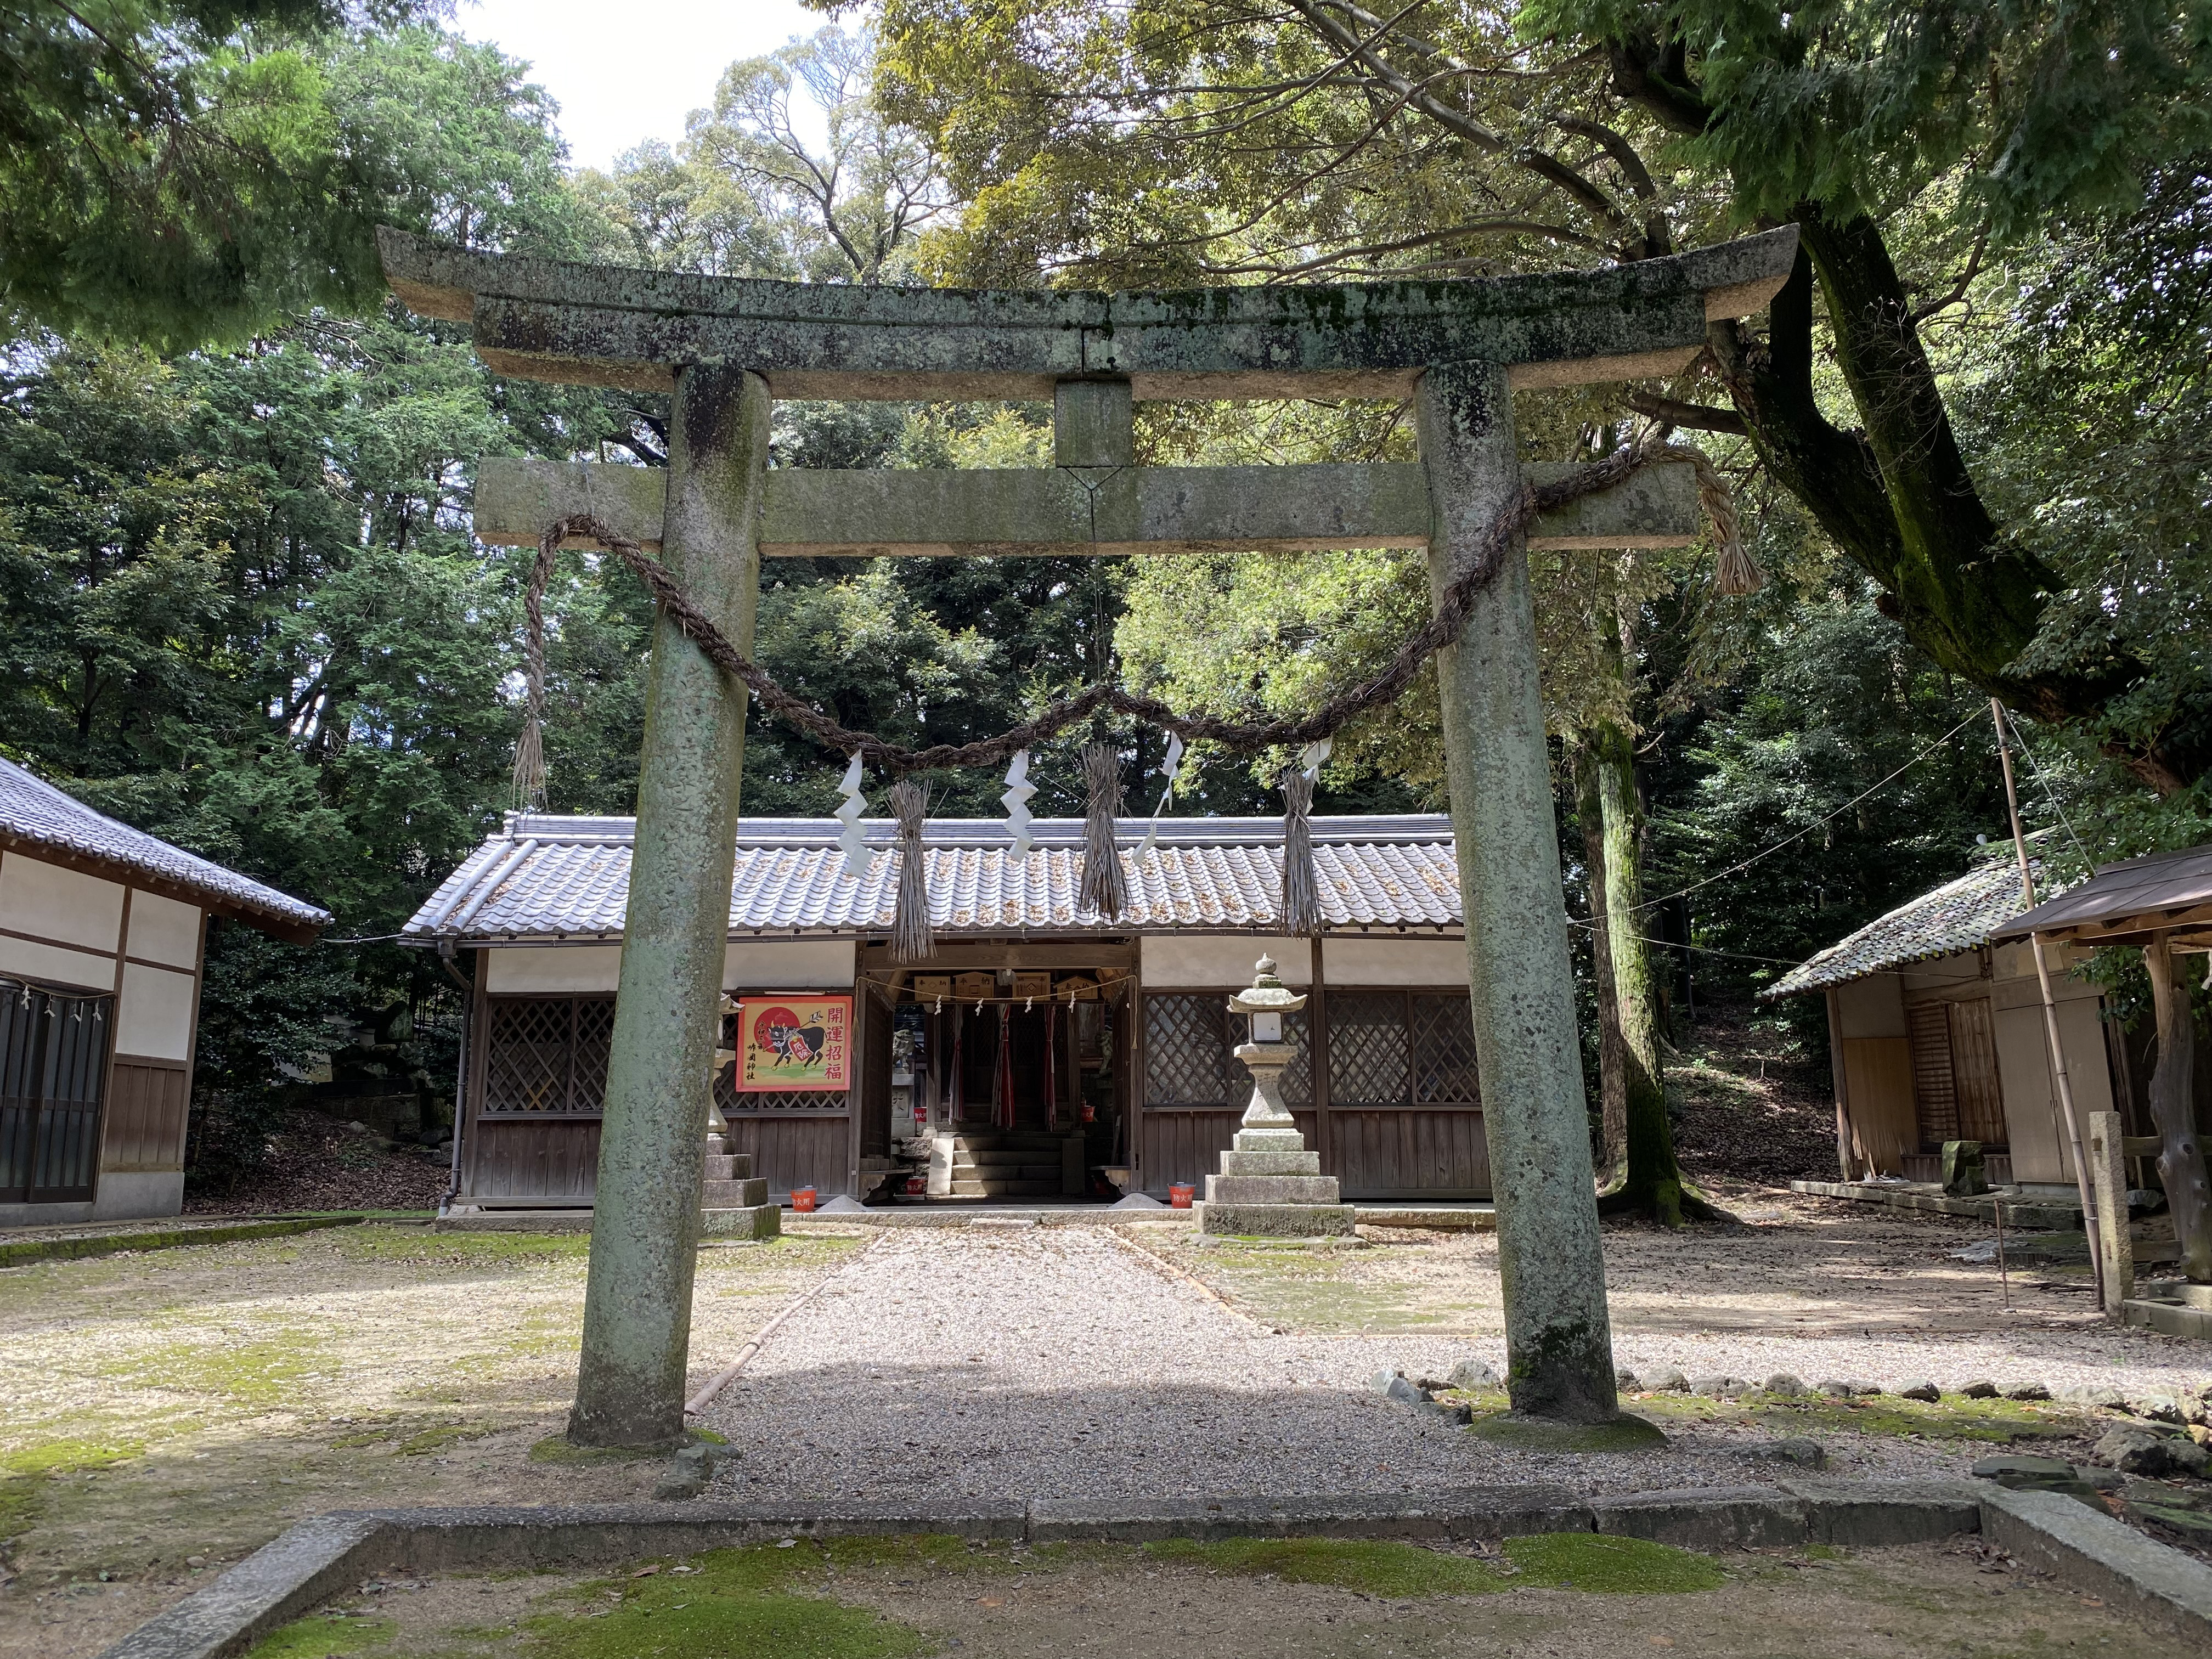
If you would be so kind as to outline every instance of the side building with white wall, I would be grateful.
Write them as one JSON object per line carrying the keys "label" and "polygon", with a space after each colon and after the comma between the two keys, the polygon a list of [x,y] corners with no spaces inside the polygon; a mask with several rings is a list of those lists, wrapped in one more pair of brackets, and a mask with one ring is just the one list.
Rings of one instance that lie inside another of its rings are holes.
{"label": "side building with white wall", "polygon": [[305,944],[331,920],[326,912],[110,818],[18,766],[0,760],[0,1226],[172,1216],[181,1210],[186,1129],[208,918],[228,915],[277,937]]}
{"label": "side building with white wall", "polygon": [[[1993,1182],[2072,1189],[2074,1166],[2052,1068],[2040,986],[2029,946],[1995,936],[2027,908],[2014,862],[1993,854],[1971,872],[1880,917],[1784,975],[1761,995],[1823,994],[1826,1004],[1838,1120],[1838,1165],[1845,1181],[1874,1174],[1936,1180],[1944,1141],[1980,1141]],[[2046,947],[2057,1021],[2077,1111],[2130,1110],[2125,1052],[2105,1016],[2100,988],[2071,972],[2089,953],[2061,945]]]}

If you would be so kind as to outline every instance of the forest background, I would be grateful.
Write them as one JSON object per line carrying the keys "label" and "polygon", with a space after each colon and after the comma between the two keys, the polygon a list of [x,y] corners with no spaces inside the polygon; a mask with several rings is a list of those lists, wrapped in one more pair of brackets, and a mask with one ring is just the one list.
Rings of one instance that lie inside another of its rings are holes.
{"label": "forest background", "polygon": [[[2212,836],[2212,679],[2204,617],[2212,477],[2212,147],[2205,4],[1642,5],[1553,0],[1500,14],[1418,3],[1377,16],[1343,0],[1097,7],[1062,0],[882,0],[768,58],[732,64],[680,145],[643,144],[605,172],[567,167],[555,106],[519,64],[409,0],[125,0],[0,16],[0,750],[112,814],[331,908],[331,938],[303,950],[222,927],[211,944],[191,1152],[199,1183],[247,1177],[296,1074],[338,1046],[340,1066],[450,1092],[459,1004],[444,969],[389,937],[513,803],[524,556],[469,537],[475,459],[517,453],[663,464],[664,400],[496,380],[459,328],[411,317],[382,296],[368,231],[392,222],[479,247],[807,282],[1150,286],[1492,274],[1638,259],[1785,221],[1805,225],[1808,256],[1769,319],[1723,331],[1678,382],[1521,395],[1531,458],[1586,458],[1658,428],[1700,442],[1731,481],[1763,588],[1718,596],[1713,549],[1538,558],[1538,607],[1601,1148],[1619,1166],[1625,1089],[1654,1089],[1678,999],[1743,1000],[1796,962],[2006,841],[1988,698],[2013,708],[2045,878]],[[1425,612],[1420,562],[1376,552],[1164,560],[780,561],[765,572],[758,657],[843,723],[916,744],[997,731],[1064,689],[1113,669],[1176,702],[1295,710],[1385,657]],[[548,804],[557,811],[632,810],[648,603],[620,568],[566,555],[549,601]],[[1044,409],[780,404],[775,466],[1047,465]],[[1395,404],[1145,405],[1139,459],[1149,463],[1412,459],[1411,423]],[[1443,788],[1431,684],[1343,733],[1322,777],[1316,811],[1434,809]],[[842,760],[756,719],[743,783],[750,813],[826,813]],[[1275,812],[1277,757],[1194,753],[1176,812]],[[1040,811],[1079,811],[1073,738],[1035,759]],[[995,815],[996,776],[933,777],[938,812]],[[1159,733],[1119,730],[1133,800],[1157,788]],[[1826,1039],[1817,999],[1765,1015],[1814,1048]],[[2130,962],[2100,963],[2132,1018]]]}

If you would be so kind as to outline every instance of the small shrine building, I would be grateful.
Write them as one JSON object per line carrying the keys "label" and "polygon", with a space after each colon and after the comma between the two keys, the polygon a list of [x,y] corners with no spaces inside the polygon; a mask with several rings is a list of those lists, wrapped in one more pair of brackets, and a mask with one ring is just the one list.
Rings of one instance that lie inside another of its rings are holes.
{"label": "small shrine building", "polygon": [[[1148,848],[1145,819],[1117,824],[1131,903],[1115,921],[1079,908],[1081,820],[1034,820],[1034,851],[1017,860],[1003,820],[931,820],[926,853],[936,955],[917,967],[890,961],[897,860],[880,854],[865,878],[845,874],[838,819],[744,819],[740,824],[723,978],[726,1060],[712,1084],[733,1152],[750,1153],[779,1202],[798,1188],[875,1201],[1103,1200],[1200,1182],[1229,1144],[1249,1092],[1227,1002],[1264,951],[1310,1000],[1285,1033],[1300,1050],[1283,1089],[1300,1126],[1349,1200],[1464,1200],[1490,1196],[1459,890],[1449,818],[1417,816],[1315,817],[1310,824],[1324,925],[1314,938],[1278,933],[1283,821],[1278,818],[1163,819]],[[407,941],[476,962],[459,1102],[454,1212],[591,1205],[635,829],[630,817],[512,814],[407,924]],[[827,1087],[745,1086],[787,1070],[783,1059],[823,1066]],[[892,825],[870,821],[869,840],[888,842]]]}

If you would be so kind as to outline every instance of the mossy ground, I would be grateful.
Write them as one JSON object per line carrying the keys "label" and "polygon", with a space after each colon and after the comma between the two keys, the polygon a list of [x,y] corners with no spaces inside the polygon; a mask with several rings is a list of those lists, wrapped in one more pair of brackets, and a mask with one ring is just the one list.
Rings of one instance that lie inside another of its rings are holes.
{"label": "mossy ground", "polygon": [[1717,1589],[1725,1581],[1722,1569],[1709,1557],[1643,1540],[1553,1533],[1512,1538],[1504,1544],[1503,1560],[1460,1555],[1397,1541],[1318,1538],[1170,1540],[1145,1547],[1152,1559],[1181,1561],[1246,1576],[1269,1576],[1289,1583],[1329,1585],[1384,1597],[1492,1594],[1527,1588],[1571,1589],[1596,1593],[1680,1594]]}
{"label": "mossy ground", "polygon": [[1946,1395],[1936,1402],[1906,1401],[1894,1396],[1783,1398],[1756,1392],[1732,1402],[1674,1393],[1638,1394],[1628,1401],[1637,1413],[1665,1425],[1731,1424],[1757,1426],[1779,1435],[1863,1434],[1993,1444],[2088,1437],[2102,1431],[2091,1413],[2050,1402],[2024,1402]]}
{"label": "mossy ground", "polygon": [[1476,1417],[1468,1431],[1476,1437],[1525,1451],[1592,1454],[1642,1454],[1662,1449],[1668,1443],[1663,1431],[1642,1418],[1626,1413],[1608,1422],[1585,1424],[1550,1422],[1501,1410]]}
{"label": "mossy ground", "polygon": [[1575,1534],[1511,1539],[1500,1547],[1427,1547],[1406,1541],[1289,1539],[1039,1547],[938,1537],[864,1539],[720,1551],[585,1577],[502,1575],[392,1583],[274,1633],[249,1659],[898,1659],[929,1653],[975,1659],[1097,1655],[1125,1659],[1448,1659],[1471,1652],[1589,1659],[1678,1648],[1717,1659],[1817,1653],[1823,1659],[2004,1659],[2092,1650],[2106,1659],[2165,1659],[2173,1638],[2031,1576],[1972,1543],[1869,1552],[1825,1549],[1706,1556],[1638,1540]]}
{"label": "mossy ground", "polygon": [[[572,1393],[588,1241],[583,1235],[450,1234],[373,1222],[288,1236],[191,1244],[160,1251],[30,1262],[0,1271],[0,1553],[15,1578],[0,1577],[0,1659],[97,1652],[145,1617],[306,1516],[331,1510],[420,1504],[624,1502],[647,1498],[665,1459],[605,1460],[587,1467],[532,1462],[531,1446],[561,1431]],[[701,1254],[695,1316],[696,1383],[713,1374],[787,1301],[849,1259],[859,1240],[824,1235]]]}

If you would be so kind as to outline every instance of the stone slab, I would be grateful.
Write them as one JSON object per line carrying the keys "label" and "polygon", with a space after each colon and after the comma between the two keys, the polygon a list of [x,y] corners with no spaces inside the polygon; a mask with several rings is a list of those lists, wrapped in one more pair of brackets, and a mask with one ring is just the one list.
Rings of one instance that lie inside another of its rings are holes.
{"label": "stone slab", "polygon": [[1448,1205],[1415,1206],[1355,1205],[1355,1212],[1358,1225],[1413,1229],[1428,1228],[1442,1231],[1495,1231],[1498,1222],[1494,1207],[1486,1203],[1459,1206]]}
{"label": "stone slab", "polygon": [[1774,1487],[1715,1488],[1637,1493],[1595,1498],[1590,1505],[1597,1533],[1643,1538],[1680,1547],[1704,1551],[1790,1547],[1808,1541],[1812,1535],[1809,1504]]}
{"label": "stone slab", "polygon": [[[791,469],[770,472],[764,482],[761,551],[764,557],[1146,554],[1425,548],[1432,512],[1419,463],[1328,464],[1248,467],[1131,468],[1097,482],[1055,469],[868,470]],[[474,515],[479,538],[495,544],[532,545],[553,519],[587,513],[650,550],[659,545],[665,470],[593,463],[486,457],[480,463]],[[1536,549],[1681,545],[1695,539],[1703,526],[1692,466],[1659,462],[1613,485],[1540,515],[1528,541]],[[1530,464],[1530,481],[1542,484],[1572,470],[1563,464]]]}
{"label": "stone slab", "polygon": [[1201,1231],[1218,1236],[1279,1237],[1350,1236],[1356,1231],[1356,1212],[1352,1206],[1279,1204],[1237,1205],[1200,1202],[1193,1206]]}
{"label": "stone slab", "polygon": [[1232,1137],[1232,1150],[1242,1152],[1270,1153],[1296,1152],[1305,1150],[1303,1134],[1294,1128],[1247,1128],[1237,1130]]}
{"label": "stone slab", "polygon": [[2212,1309],[2191,1306],[2182,1303],[2137,1297],[2126,1299],[2121,1305],[2125,1324],[2181,1338],[2212,1342]]}
{"label": "stone slab", "polygon": [[1316,1176],[1320,1174],[1320,1157],[1318,1152],[1241,1152],[1231,1149],[1220,1154],[1220,1173],[1224,1175],[1252,1176]]}
{"label": "stone slab", "polygon": [[1334,1176],[1296,1175],[1257,1175],[1239,1173],[1207,1176],[1206,1184],[1206,1200],[1210,1206],[1237,1206],[1288,1205],[1307,1206],[1340,1206],[1339,1181]]}
{"label": "stone slab", "polygon": [[732,1179],[709,1179],[702,1182],[702,1207],[713,1209],[761,1206],[769,1202],[769,1184],[764,1176]]}
{"label": "stone slab", "polygon": [[556,1210],[502,1209],[441,1216],[432,1224],[434,1231],[452,1231],[551,1233],[591,1232],[592,1212],[587,1208]]}
{"label": "stone slab", "polygon": [[[753,1206],[702,1208],[701,1235],[720,1238],[737,1237],[763,1239],[779,1236],[781,1229],[781,1211],[778,1206],[763,1203]],[[764,1181],[743,1183],[749,1186],[765,1186]]]}
{"label": "stone slab", "polygon": [[477,352],[497,372],[556,381],[665,391],[678,363],[743,364],[781,398],[967,399],[1050,398],[1060,379],[1127,376],[1134,399],[1408,396],[1428,365],[1477,359],[1516,367],[1518,385],[1561,385],[1672,373],[1701,349],[1708,321],[1760,310],[1793,269],[1798,233],[1788,227],[1680,254],[1579,272],[1453,281],[1400,280],[1339,285],[1283,284],[1116,295],[1058,289],[973,290],[789,283],[591,265],[464,250],[388,228],[378,232],[385,276],[398,297],[420,314],[471,323]]}
{"label": "stone slab", "polygon": [[1785,1488],[1711,1489],[1587,1500],[1559,1486],[1476,1486],[1422,1493],[1322,1494],[1286,1498],[1181,1494],[1155,1498],[749,1504],[711,1503],[425,1509],[335,1513],[298,1523],[262,1550],[109,1649],[104,1659],[218,1659],[374,1571],[469,1572],[587,1566],[790,1537],[946,1533],[969,1538],[1121,1540],[1314,1534],[1346,1536],[1492,1539],[1519,1534],[1597,1530],[1706,1549],[1804,1541],[1903,1542],[1998,1523],[2007,1547],[2079,1583],[2092,1583],[2197,1631],[2212,1601],[2212,1572],[2067,1500],[1990,1488],[1978,1504],[1960,1504],[1956,1483],[1792,1482]]}
{"label": "stone slab", "polygon": [[2064,1495],[1984,1485],[1980,1501],[1983,1534],[2018,1559],[2147,1618],[2171,1626],[2199,1644],[2212,1642],[2212,1568]]}
{"label": "stone slab", "polygon": [[292,1620],[361,1579],[387,1546],[392,1522],[375,1513],[336,1513],[298,1522],[242,1562],[106,1650],[100,1659],[210,1659],[240,1651],[252,1639]]}
{"label": "stone slab", "polygon": [[1952,1481],[1879,1483],[1837,1480],[1788,1479],[1779,1482],[1782,1491],[1804,1503],[1812,1541],[1844,1547],[1875,1547],[1925,1542],[1979,1531],[1981,1497],[1978,1483]]}
{"label": "stone slab", "polygon": [[1255,1536],[1326,1536],[1379,1538],[1495,1538],[1534,1533],[1591,1530],[1589,1505],[1564,1487],[1490,1486],[1413,1493],[1340,1494],[1308,1497],[1180,1497],[1148,1499],[1036,1499],[1030,1505],[1030,1541],[1152,1541],[1167,1538],[1219,1539]]}
{"label": "stone slab", "polygon": [[[1995,1197],[1954,1198],[1934,1188],[1917,1188],[1908,1186],[1794,1180],[1789,1184],[1794,1192],[1878,1206],[1896,1210],[1976,1218],[1994,1225],[1997,1200]],[[2003,1200],[2003,1215],[2008,1229],[2063,1231],[2081,1228],[2080,1206],[2047,1201],[2028,1202]]]}

